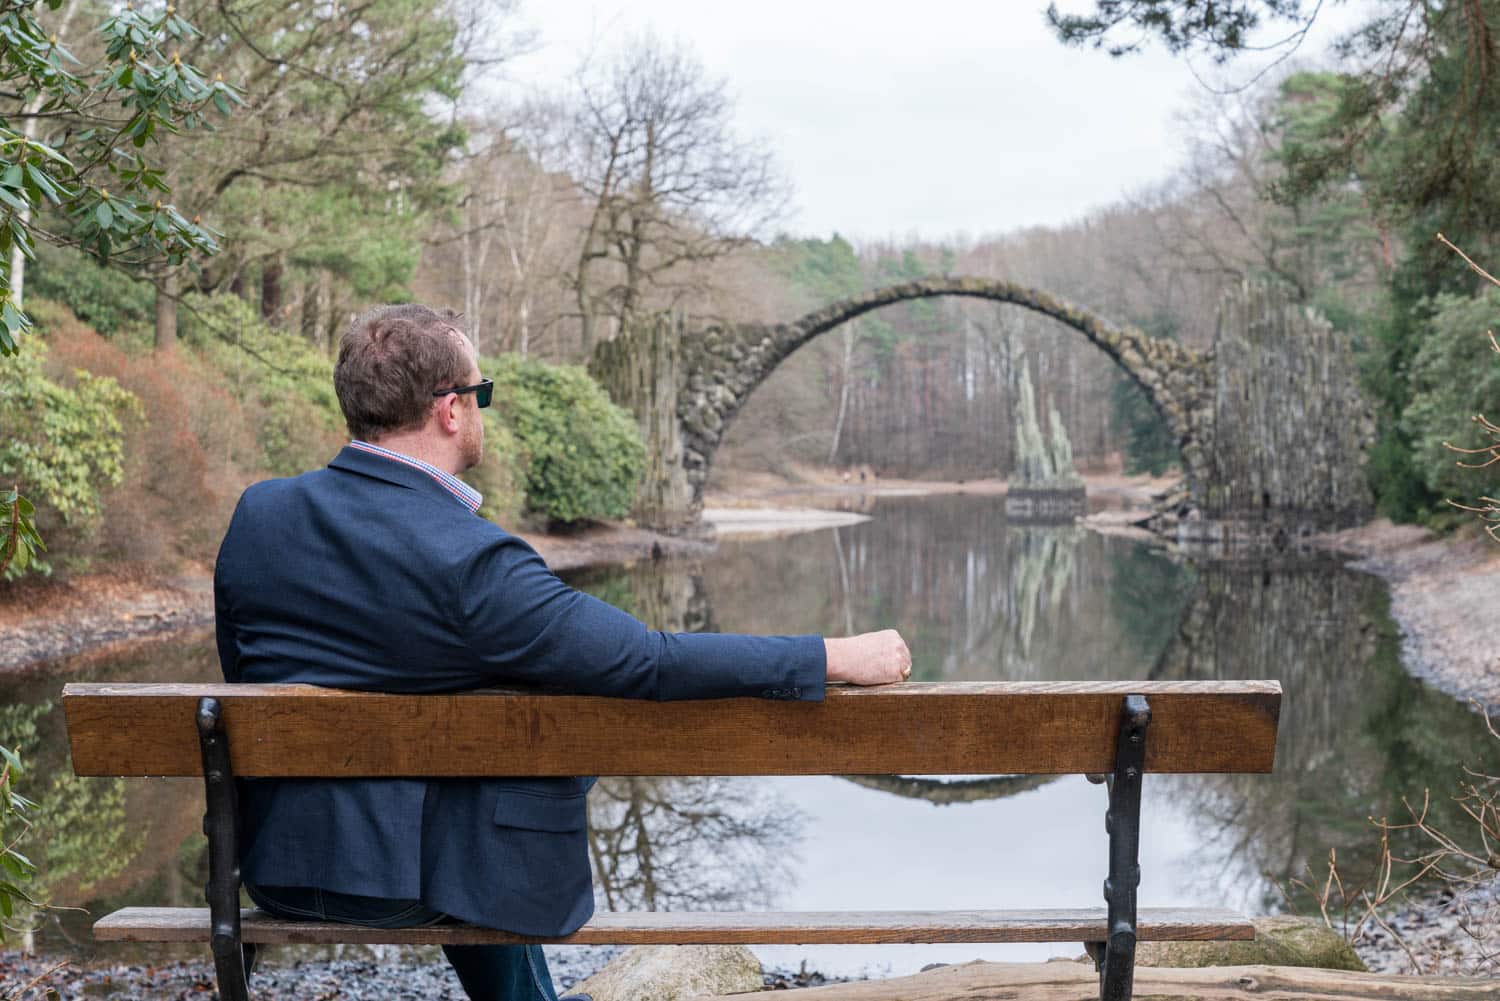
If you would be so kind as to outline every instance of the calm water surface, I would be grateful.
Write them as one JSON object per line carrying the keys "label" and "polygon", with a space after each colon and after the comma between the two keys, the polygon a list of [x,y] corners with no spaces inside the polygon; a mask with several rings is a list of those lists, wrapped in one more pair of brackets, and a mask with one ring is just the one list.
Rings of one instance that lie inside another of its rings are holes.
{"label": "calm water surface", "polygon": [[[1495,766],[1497,747],[1474,712],[1406,675],[1381,581],[1327,564],[1194,567],[1141,544],[1075,529],[1006,525],[999,498],[882,498],[867,524],[773,540],[727,542],[707,561],[639,565],[581,574],[572,582],[665,629],[838,634],[895,626],[909,639],[916,680],[1280,679],[1285,691],[1276,772],[1270,776],[1147,776],[1143,806],[1141,906],[1228,905],[1260,913],[1305,905],[1284,891],[1336,851],[1346,874],[1367,872],[1378,844],[1365,818],[1401,815],[1401,799],[1431,788],[1440,814],[1464,764]],[[936,781],[910,777],[853,781],[836,778],[602,780],[589,804],[601,907],[847,909],[1098,907],[1106,868],[1105,793],[1080,777],[988,778]],[[212,641],[207,633],[139,647],[124,655],[73,658],[0,681],[0,742],[21,743],[31,764],[26,789],[41,805],[35,851],[50,899],[88,910],[56,912],[37,933],[40,947],[87,947],[89,916],[130,904],[199,905],[206,866],[200,785],[186,780],[79,780],[69,771],[58,694],[63,680],[218,680]],[[1030,946],[780,947],[757,950],[769,961],[839,972],[869,968],[908,972],[928,962],[1077,955],[1076,944]]]}

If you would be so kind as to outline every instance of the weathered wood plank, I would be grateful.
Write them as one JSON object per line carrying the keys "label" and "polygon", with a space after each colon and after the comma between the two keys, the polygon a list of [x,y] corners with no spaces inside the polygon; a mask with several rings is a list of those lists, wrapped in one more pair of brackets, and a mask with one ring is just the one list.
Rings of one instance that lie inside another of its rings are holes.
{"label": "weathered wood plank", "polygon": [[[953,942],[1000,943],[1104,940],[1106,936],[1106,911],[1100,908],[1072,910],[996,911],[764,912],[628,912],[599,914],[570,937],[536,939],[460,924],[410,929],[374,929],[335,923],[280,920],[257,910],[242,911],[243,939],[252,943],[305,944],[331,943],[441,945],[545,942],[596,944],[881,944]],[[157,908],[133,907],[114,912],[94,924],[94,936],[101,941],[170,942],[208,942],[211,933],[208,908]],[[1145,909],[1139,911],[1139,935],[1144,941],[1252,940],[1255,936],[1253,923],[1232,911],[1217,909]]]}
{"label": "weathered wood plank", "polygon": [[[1492,979],[1394,976],[1303,968],[1258,966],[1182,969],[1136,967],[1133,996],[1140,1001],[1381,1001],[1491,1001],[1500,996],[1500,984]],[[938,969],[913,976],[834,985],[797,991],[798,1001],[980,1001],[984,999],[1024,999],[1028,1001],[1097,1001],[1100,986],[1092,964],[1061,962],[1041,964],[1006,964],[978,962]],[[733,995],[735,1001],[742,1001],[747,995]],[[716,1001],[703,996],[693,1001]]]}
{"label": "weathered wood plank", "polygon": [[63,697],[75,771],[80,775],[200,775],[202,769],[193,715],[203,694],[222,699],[235,772],[243,776],[362,777],[375,776],[905,774],[1055,774],[1108,772],[1113,766],[1121,700],[1128,693],[1146,694],[1153,708],[1146,769],[1158,772],[1269,772],[1273,767],[1281,691],[1276,681],[1242,682],[986,683],[901,684],[876,688],[832,687],[823,703],[739,699],[663,703],[609,698],[492,692],[413,696],[353,692],[302,686],[68,684]]}

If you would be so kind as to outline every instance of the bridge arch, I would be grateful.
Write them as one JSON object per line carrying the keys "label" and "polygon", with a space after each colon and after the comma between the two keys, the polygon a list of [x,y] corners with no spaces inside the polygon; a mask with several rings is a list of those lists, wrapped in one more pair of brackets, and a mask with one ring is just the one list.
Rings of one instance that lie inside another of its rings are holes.
{"label": "bridge arch", "polygon": [[1082,334],[1120,366],[1145,391],[1167,423],[1181,451],[1190,491],[1203,481],[1208,444],[1197,419],[1212,391],[1210,358],[1176,342],[1149,336],[1134,328],[1115,326],[1094,314],[1034,288],[1003,281],[970,277],[936,277],[891,285],[834,302],[788,323],[714,328],[682,336],[681,376],[676,411],[681,434],[681,461],[691,494],[691,514],[695,520],[713,457],[730,424],[749,397],[782,361],[809,341],[865,313],[900,302],[931,297],[960,296],[1019,306],[1049,317]]}

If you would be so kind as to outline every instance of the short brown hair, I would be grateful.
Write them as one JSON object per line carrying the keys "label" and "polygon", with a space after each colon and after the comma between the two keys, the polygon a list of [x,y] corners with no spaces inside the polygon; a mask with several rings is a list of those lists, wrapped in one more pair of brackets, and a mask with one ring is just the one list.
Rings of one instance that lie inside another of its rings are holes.
{"label": "short brown hair", "polygon": [[417,304],[376,306],[356,318],[342,337],[334,373],[335,390],[350,433],[355,439],[372,440],[390,432],[421,428],[434,401],[433,393],[443,388],[461,385],[466,380],[470,361],[455,323],[458,314]]}

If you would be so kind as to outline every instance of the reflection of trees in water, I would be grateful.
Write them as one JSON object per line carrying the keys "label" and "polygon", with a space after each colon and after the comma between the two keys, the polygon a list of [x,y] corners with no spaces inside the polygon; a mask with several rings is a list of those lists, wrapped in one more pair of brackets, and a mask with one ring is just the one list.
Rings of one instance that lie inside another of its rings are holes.
{"label": "reflection of trees in water", "polygon": [[595,871],[596,892],[609,910],[727,910],[771,906],[788,882],[806,817],[760,782],[738,778],[601,778],[589,796],[589,843]]}
{"label": "reflection of trees in water", "polygon": [[643,561],[623,566],[571,575],[572,583],[597,597],[630,613],[653,629],[674,632],[716,632],[700,563],[688,561],[657,563]]}
{"label": "reflection of trees in water", "polygon": [[[126,785],[123,779],[80,779],[69,769],[43,770],[48,758],[42,752],[38,725],[53,708],[50,700],[34,704],[14,703],[0,706],[0,744],[17,750],[26,768],[17,779],[20,790],[37,805],[30,813],[32,825],[23,848],[38,869],[26,890],[42,902],[80,899],[103,882],[122,873],[144,844],[142,832],[126,827]],[[20,914],[5,914],[9,927],[23,929],[23,948],[30,948],[47,912],[33,912],[24,904]]]}
{"label": "reflection of trees in water", "polygon": [[[1114,594],[1120,575],[1139,569],[1127,564],[1140,545],[1077,530],[1006,527],[997,499],[958,496],[882,501],[874,521],[835,530],[750,542],[725,540],[716,559],[686,571],[701,598],[712,597],[714,627],[742,632],[839,634],[894,626],[902,631],[914,653],[914,677],[920,680],[1077,679],[1143,677],[1167,640],[1183,599],[1180,567],[1162,558],[1130,585],[1139,595],[1130,620],[1120,617]],[[640,613],[636,595],[684,572],[671,563],[592,573],[576,579],[580,586]]]}
{"label": "reflection of trees in water", "polygon": [[841,777],[854,784],[905,798],[922,799],[937,805],[948,805],[997,799],[1036,789],[1062,777],[1049,774],[993,776],[975,779],[951,780],[935,779],[901,775],[878,775],[874,776],[854,775]]}
{"label": "reflection of trees in water", "polygon": [[[1158,783],[1185,804],[1201,829],[1204,858],[1217,858],[1223,868],[1237,865],[1283,882],[1324,866],[1330,849],[1337,849],[1345,874],[1366,875],[1379,853],[1378,837],[1366,818],[1403,815],[1402,795],[1420,800],[1424,789],[1432,789],[1434,818],[1442,825],[1460,826],[1458,809],[1443,793],[1455,787],[1464,763],[1490,765],[1498,755],[1479,718],[1456,700],[1416,682],[1400,665],[1398,632],[1388,616],[1386,590],[1379,580],[1326,566],[1273,569],[1216,567],[1204,570],[1173,644],[1162,657],[1158,678],[1234,679],[1280,679],[1284,692],[1275,771],[1271,776],[1245,775],[1162,777]],[[1269,888],[1262,905],[1273,908],[1283,903],[1278,891]]]}
{"label": "reflection of trees in water", "polygon": [[27,851],[39,868],[37,887],[48,901],[61,907],[85,907],[90,913],[68,910],[47,912],[50,927],[39,934],[44,941],[54,932],[75,943],[87,943],[89,922],[108,910],[133,904],[201,904],[201,876],[196,875],[205,842],[201,835],[202,785],[192,780],[80,778],[73,774],[63,715],[56,698],[63,679],[86,681],[219,681],[219,669],[211,637],[204,635],[141,644],[122,654],[78,656],[0,683],[0,743],[20,745],[27,766],[20,789],[39,804]]}

